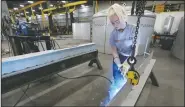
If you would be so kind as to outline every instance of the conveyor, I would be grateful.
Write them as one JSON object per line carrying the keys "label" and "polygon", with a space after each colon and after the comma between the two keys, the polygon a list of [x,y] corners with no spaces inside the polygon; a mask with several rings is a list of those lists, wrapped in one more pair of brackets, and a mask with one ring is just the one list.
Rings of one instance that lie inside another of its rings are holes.
{"label": "conveyor", "polygon": [[[29,83],[45,77],[48,75],[51,75],[59,72],[71,67],[73,67],[80,64],[85,62],[90,61],[89,66],[93,64],[94,63],[96,63],[99,69],[102,69],[101,65],[98,59],[98,51],[97,51],[94,43],[88,43],[90,44],[85,44],[77,46],[75,46],[71,48],[66,48],[58,50],[50,50],[42,52],[35,53],[13,57],[11,57],[7,59],[3,59],[2,62],[2,93],[6,93]],[[155,59],[152,59],[153,53],[152,51],[150,54],[144,57],[142,56],[137,56],[137,61],[136,68],[140,74],[141,75],[139,84],[138,85],[133,87],[133,86],[128,83],[126,79],[122,81],[120,81],[120,84],[116,86],[113,84],[109,85],[108,95],[103,96],[104,98],[100,101],[96,101],[94,105],[111,106],[134,106],[136,103],[138,98],[141,93],[146,81],[148,77],[150,77],[154,86],[159,86],[157,81],[152,70],[153,67],[155,63]],[[33,96],[31,99],[37,100],[37,98]],[[84,101],[88,100],[89,99],[84,99]]]}

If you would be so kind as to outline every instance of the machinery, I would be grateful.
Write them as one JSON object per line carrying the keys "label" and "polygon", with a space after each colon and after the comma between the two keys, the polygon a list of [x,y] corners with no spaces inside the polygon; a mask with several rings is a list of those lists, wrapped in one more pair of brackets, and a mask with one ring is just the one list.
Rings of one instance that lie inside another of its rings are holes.
{"label": "machinery", "polygon": [[163,26],[163,30],[162,34],[158,33],[155,33],[155,35],[160,37],[160,40],[161,48],[165,50],[171,50],[173,43],[176,37],[178,31],[174,32],[172,35],[171,30],[173,23],[173,22],[175,18],[173,16],[169,15],[169,16],[165,18],[164,25]]}
{"label": "machinery", "polygon": [[172,47],[171,51],[174,56],[182,60],[184,60],[184,17],[182,17],[180,22],[177,35]]}
{"label": "machinery", "polygon": [[166,18],[164,22],[163,30],[164,34],[170,34],[171,29],[173,24],[174,18],[173,16],[170,16],[166,17]]}
{"label": "machinery", "polygon": [[[20,24],[18,28],[11,26],[14,24],[6,17],[4,17],[2,21],[2,26],[3,32],[2,30],[3,35],[5,35],[8,40],[8,42],[10,42],[11,49],[13,50],[13,54],[14,56],[19,55],[25,54],[33,52],[37,52],[42,51],[39,48],[38,44],[40,43],[41,47],[42,45],[43,50],[49,50],[53,48],[55,48],[52,42],[54,41],[51,41],[49,36],[45,35],[46,36],[42,35],[48,31],[44,30],[40,30],[38,24],[30,23],[26,23]],[[46,45],[46,49],[44,49],[41,39],[42,41],[43,39]],[[13,28],[13,34],[8,32],[8,31],[12,30]],[[8,26],[9,24],[9,28]]]}

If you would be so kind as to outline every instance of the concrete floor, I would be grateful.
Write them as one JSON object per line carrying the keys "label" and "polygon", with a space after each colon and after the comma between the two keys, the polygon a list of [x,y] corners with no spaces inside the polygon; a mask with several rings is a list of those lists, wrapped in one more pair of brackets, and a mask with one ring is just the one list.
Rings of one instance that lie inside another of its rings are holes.
{"label": "concrete floor", "polygon": [[[55,78],[54,80],[50,80],[50,82],[40,83],[36,83],[33,88],[28,91],[28,95],[31,96],[32,102],[25,96],[22,101],[18,104],[28,106],[36,104],[37,106],[42,105],[59,106],[63,105],[71,106],[75,106],[80,105],[78,106],[86,105],[93,106],[98,106],[103,98],[107,95],[107,87],[111,84],[103,78],[97,77],[84,78],[75,80],[67,80],[54,76]],[[180,60],[171,56],[170,52],[163,50],[159,48],[154,48],[154,56],[153,58],[157,59],[156,63],[153,69],[158,80],[160,87],[156,87],[151,85],[151,81],[148,80],[138,101],[136,106],[183,106],[184,104],[184,61],[180,61]],[[112,74],[110,71],[112,56],[110,55],[99,54],[100,60],[104,69],[99,71],[96,67],[90,68],[87,66],[87,62],[81,65],[70,69],[63,72],[61,74],[68,77],[80,75],[95,74],[100,74],[105,76],[111,78]],[[13,105],[21,95],[21,92],[18,90],[8,94],[2,95],[2,105]],[[61,46],[67,47],[73,44],[83,43],[77,40],[75,43],[71,39],[58,42]],[[55,88],[51,92],[51,86]],[[67,45],[63,43],[71,43]],[[85,43],[88,41],[82,41]],[[42,95],[37,93],[42,93]],[[50,92],[47,90],[50,89]]]}
{"label": "concrete floor", "polygon": [[146,106],[184,106],[184,61],[182,61],[172,56],[170,52],[159,48],[155,48],[154,56],[153,58],[157,59],[156,62],[156,63],[153,69],[158,80],[160,87],[156,87],[151,85],[149,80],[145,87],[137,104],[139,106],[145,105]]}

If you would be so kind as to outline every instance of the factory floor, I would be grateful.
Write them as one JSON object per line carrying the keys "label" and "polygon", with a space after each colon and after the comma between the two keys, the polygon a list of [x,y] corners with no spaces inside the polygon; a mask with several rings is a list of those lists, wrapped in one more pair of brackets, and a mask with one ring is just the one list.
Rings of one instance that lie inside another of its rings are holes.
{"label": "factory floor", "polygon": [[170,51],[163,50],[159,48],[154,48],[154,54],[153,58],[157,59],[155,65],[153,69],[158,80],[160,87],[156,87],[151,85],[149,81],[147,84],[146,84],[142,94],[141,95],[139,100],[136,105],[141,106],[143,105],[148,106],[184,106],[184,61],[182,61],[176,58],[171,55]]}
{"label": "factory floor", "polygon": [[[103,78],[99,77],[92,77],[73,80],[66,80],[54,75],[55,79],[48,82],[41,83],[43,85],[38,85],[40,83],[36,84],[33,88],[28,91],[28,95],[31,96],[32,103],[28,97],[23,97],[22,101],[17,105],[38,105],[36,106],[42,105],[49,106],[47,105],[58,106],[71,106],[80,105],[78,106],[87,105],[93,105],[98,106],[101,101],[107,94],[104,90],[106,90],[110,83]],[[154,48],[154,54],[153,58],[155,58],[156,62],[153,70],[159,83],[160,87],[156,87],[151,85],[151,81],[149,79],[147,82],[137,103],[136,106],[184,106],[184,62],[172,56],[169,51],[163,50],[159,48]],[[72,77],[81,75],[96,74],[100,74],[110,78],[112,74],[110,70],[111,65],[112,57],[111,55],[105,55],[100,53],[99,58],[104,69],[99,71],[95,66],[91,68],[87,67],[88,62],[70,69],[63,72],[60,74],[68,77]],[[19,90],[11,93],[6,94],[2,95],[2,105],[13,105],[18,99],[22,94]],[[65,43],[77,44],[82,42],[78,41],[74,43],[74,41],[70,39],[58,41],[60,46],[68,47]],[[89,41],[83,41],[83,43],[87,43]],[[2,47],[3,48],[3,45],[7,43],[3,43]]]}

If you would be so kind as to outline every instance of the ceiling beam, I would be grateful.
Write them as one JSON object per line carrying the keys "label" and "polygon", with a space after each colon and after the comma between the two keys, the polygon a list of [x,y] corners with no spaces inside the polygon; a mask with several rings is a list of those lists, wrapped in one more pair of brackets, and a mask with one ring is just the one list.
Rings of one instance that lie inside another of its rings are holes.
{"label": "ceiling beam", "polygon": [[87,0],[85,1],[80,1],[68,3],[65,4],[61,7],[54,7],[42,10],[44,11],[42,12],[52,11],[57,9],[58,8],[64,8],[74,6],[83,4],[87,3]]}
{"label": "ceiling beam", "polygon": [[39,1],[34,3],[33,3],[20,9],[19,9],[16,11],[14,12],[19,12],[27,9],[35,6],[43,3],[47,1]]}
{"label": "ceiling beam", "polygon": [[87,0],[85,1],[80,1],[69,3],[64,4],[63,7],[67,7],[74,6],[87,3]]}

